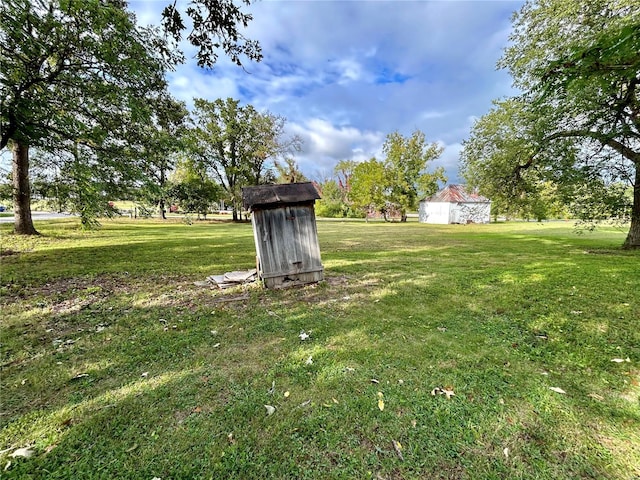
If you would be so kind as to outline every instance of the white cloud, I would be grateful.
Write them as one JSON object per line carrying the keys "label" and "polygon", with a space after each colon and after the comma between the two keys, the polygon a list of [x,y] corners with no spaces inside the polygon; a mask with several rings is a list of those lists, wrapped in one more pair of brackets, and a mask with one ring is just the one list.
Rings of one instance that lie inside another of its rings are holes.
{"label": "white cloud", "polygon": [[[387,134],[394,131],[409,135],[416,129],[422,130],[429,142],[437,140],[446,146],[442,156],[434,165],[444,166],[451,181],[458,180],[458,159],[462,141],[468,136],[472,121],[491,109],[491,100],[514,94],[507,72],[494,70],[496,62],[507,43],[511,13],[523,4],[523,0],[503,1],[435,1],[403,2],[382,0],[373,2],[349,1],[335,2],[283,0],[257,2],[242,9],[254,15],[245,36],[261,43],[265,59],[260,63],[246,62],[244,69],[237,67],[222,55],[212,71],[199,70],[192,59],[194,48],[183,43],[190,61],[169,75],[170,91],[191,106],[193,96],[211,99],[232,97],[287,118],[289,131],[300,135],[305,141],[304,150],[296,157],[304,171],[309,174],[319,170],[331,171],[336,162],[342,159],[366,160],[372,156],[381,157],[380,149]],[[170,0],[137,0],[130,3],[144,23],[158,23],[161,11]]]}
{"label": "white cloud", "polygon": [[363,161],[380,154],[380,149],[384,140],[384,133],[372,131],[365,131],[349,126],[336,126],[327,120],[318,118],[310,118],[303,124],[291,124],[288,128],[289,132],[300,136],[303,140],[302,151],[296,156],[303,171],[312,174],[317,170],[332,170],[336,162],[340,160],[348,160]]}

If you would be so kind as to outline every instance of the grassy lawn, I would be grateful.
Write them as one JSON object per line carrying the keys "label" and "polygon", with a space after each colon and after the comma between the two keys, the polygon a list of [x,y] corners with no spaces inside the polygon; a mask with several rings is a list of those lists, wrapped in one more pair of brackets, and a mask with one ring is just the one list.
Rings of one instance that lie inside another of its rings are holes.
{"label": "grassy lawn", "polygon": [[[255,248],[250,224],[106,220],[101,230],[87,233],[77,230],[77,219],[36,224],[44,236],[28,240],[8,234],[11,225],[2,225],[1,317],[0,466],[3,478],[258,479],[272,478],[423,479],[635,479],[640,478],[640,252],[619,251],[626,233],[610,229],[577,236],[566,223],[463,226],[322,221],[318,225],[326,282],[302,288],[269,292],[254,286],[221,292],[193,285],[209,275],[254,267]],[[34,453],[29,459],[9,455],[21,446]],[[269,416],[265,404],[276,408]]]}

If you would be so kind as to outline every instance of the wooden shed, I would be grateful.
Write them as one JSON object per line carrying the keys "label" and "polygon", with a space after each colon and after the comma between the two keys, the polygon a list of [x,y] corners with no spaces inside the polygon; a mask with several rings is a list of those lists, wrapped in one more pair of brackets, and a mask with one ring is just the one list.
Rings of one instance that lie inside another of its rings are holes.
{"label": "wooden shed", "polygon": [[247,187],[242,189],[244,207],[252,212],[252,222],[257,255],[257,266],[259,275],[267,288],[275,288],[319,282],[323,279],[323,266],[321,262],[314,208],[315,200],[321,198],[315,186],[311,182]]}

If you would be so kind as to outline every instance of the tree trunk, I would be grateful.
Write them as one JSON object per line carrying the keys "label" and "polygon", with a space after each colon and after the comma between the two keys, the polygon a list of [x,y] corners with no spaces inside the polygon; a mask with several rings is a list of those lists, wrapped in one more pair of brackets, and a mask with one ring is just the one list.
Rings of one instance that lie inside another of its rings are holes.
{"label": "tree trunk", "polygon": [[623,245],[623,248],[628,249],[636,249],[640,248],[640,163],[635,163],[635,177],[633,195],[633,202],[631,220],[631,225],[626,239]]}
{"label": "tree trunk", "polygon": [[158,210],[159,216],[161,219],[166,220],[166,212],[164,199],[160,199],[158,203]]}
{"label": "tree trunk", "polygon": [[39,235],[33,224],[31,212],[31,195],[29,173],[29,146],[14,140],[11,145],[13,157],[13,174],[12,172],[13,189],[14,229],[15,234],[32,235]]}

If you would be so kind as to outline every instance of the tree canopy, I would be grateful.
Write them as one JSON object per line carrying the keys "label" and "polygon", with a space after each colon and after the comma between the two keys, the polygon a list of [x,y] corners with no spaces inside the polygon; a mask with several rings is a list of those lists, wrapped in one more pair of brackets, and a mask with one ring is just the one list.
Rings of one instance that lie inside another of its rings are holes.
{"label": "tree canopy", "polygon": [[[184,59],[175,42],[186,28],[175,2],[165,9],[163,26],[169,35],[163,35],[161,27],[140,27],[123,0],[6,0],[0,3],[0,99],[2,103],[0,148],[10,147],[13,153],[14,229],[17,233],[36,234],[30,214],[30,149],[34,148],[58,154],[61,159],[72,158],[76,173],[82,163],[86,172],[89,159],[113,167],[113,177],[127,176],[132,169],[141,167],[132,163],[134,150],[148,150],[149,140],[144,126],[153,121],[156,99],[166,95],[165,72]],[[252,19],[230,0],[193,0],[184,12],[191,19],[189,41],[199,48],[198,63],[209,68],[217,61],[219,48],[238,65],[242,54],[253,60],[261,60],[260,45],[243,37],[239,29]]]}
{"label": "tree canopy", "polygon": [[[577,214],[595,221],[592,214],[632,221],[625,247],[640,247],[640,74],[640,11],[635,0],[587,0],[580,2],[569,0],[529,0],[514,17],[511,42],[499,63],[500,67],[508,69],[521,93],[518,97],[497,102],[494,108],[474,125],[470,138],[463,145],[463,174],[470,184],[482,187],[483,193],[514,199],[521,198],[539,182],[552,182],[565,202],[574,204]],[[606,209],[583,208],[585,204],[599,201],[611,207]],[[632,194],[626,196],[623,185],[627,185]]]}
{"label": "tree canopy", "polygon": [[427,144],[423,132],[415,130],[410,137],[405,137],[397,132],[389,133],[383,146],[384,160],[380,161],[374,158],[355,165],[348,163],[338,164],[337,172],[340,177],[340,183],[344,182],[348,188],[348,197],[354,207],[368,211],[374,210],[382,213],[387,219],[390,212],[398,212],[402,221],[406,221],[407,210],[416,209],[419,198],[433,194],[438,190],[438,182],[446,182],[443,167],[436,168],[433,172],[428,172],[428,164],[439,157],[442,152],[442,147],[435,143]]}
{"label": "tree canopy", "polygon": [[229,98],[213,100],[196,99],[192,115],[193,127],[189,134],[189,150],[212,174],[227,193],[227,200],[233,208],[233,219],[237,220],[241,205],[241,186],[255,185],[273,177],[267,173],[269,167],[266,163],[267,159],[275,160],[278,156],[295,149],[299,148],[299,139],[284,136],[284,119],[273,115],[268,112],[260,113],[250,105],[240,105],[240,101]]}

